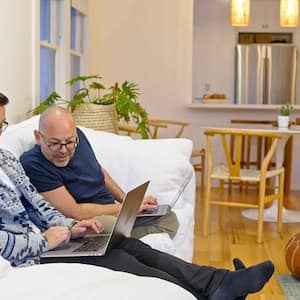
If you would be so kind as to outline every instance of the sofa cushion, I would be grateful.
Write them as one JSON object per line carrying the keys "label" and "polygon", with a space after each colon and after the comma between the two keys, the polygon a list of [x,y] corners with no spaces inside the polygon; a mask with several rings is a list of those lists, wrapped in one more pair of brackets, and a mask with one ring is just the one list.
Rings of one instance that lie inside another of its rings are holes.
{"label": "sofa cushion", "polygon": [[39,116],[36,116],[29,119],[16,124],[10,125],[8,127],[2,134],[0,137],[0,147],[11,151],[18,159],[24,151],[28,150],[34,146],[35,142],[34,136],[33,134],[33,130],[38,128],[38,124]]}
{"label": "sofa cushion", "polygon": [[[196,298],[187,291],[180,287],[172,283],[156,278],[137,276],[129,273],[113,271],[106,268],[74,263],[72,264],[54,263],[50,264],[37,265],[20,268],[11,268],[0,280],[1,299],[21,300],[51,300],[55,299],[72,300],[80,300],[84,299],[89,300],[108,299],[113,300],[128,299],[132,300],[149,299],[154,299],[192,300]],[[149,294],[148,291],[152,286],[156,286]],[[0,257],[0,265],[3,260]]]}

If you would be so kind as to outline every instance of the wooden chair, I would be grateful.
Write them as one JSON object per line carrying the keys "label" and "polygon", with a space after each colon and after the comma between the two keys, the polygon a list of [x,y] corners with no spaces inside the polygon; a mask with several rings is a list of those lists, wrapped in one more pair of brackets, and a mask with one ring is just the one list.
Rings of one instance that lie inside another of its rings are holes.
{"label": "wooden chair", "polygon": [[174,127],[175,129],[175,137],[177,138],[181,137],[184,131],[185,127],[187,127],[189,124],[185,122],[171,120],[155,119],[148,119],[148,123],[150,131],[151,137],[155,139],[156,138],[158,137],[158,132],[160,128],[169,128],[171,125],[173,129]]}
{"label": "wooden chair", "polygon": [[[270,139],[269,142],[267,137],[264,141],[262,137],[257,137],[255,142],[252,137],[249,136],[245,138],[242,148],[242,152],[243,154],[242,159],[242,163],[250,167],[255,166],[259,169],[261,165],[262,159],[262,155],[265,154],[270,146]],[[292,168],[293,141],[293,140],[292,135],[288,140],[285,147],[283,167],[285,168],[285,175],[284,190],[287,195],[290,191]],[[263,120],[235,119],[230,121],[233,124],[245,124],[264,125],[268,125],[277,126],[277,121],[271,120]],[[244,186],[247,190],[250,184],[246,183],[244,185],[240,185],[240,188]],[[298,124],[296,119],[296,122],[290,120],[290,125]],[[274,162],[269,165],[274,167]],[[230,182],[229,187],[230,189]]]}
{"label": "wooden chair", "polygon": [[[210,209],[210,205],[213,205],[244,208],[257,208],[259,211],[258,217],[257,240],[258,244],[262,242],[263,224],[263,215],[264,205],[278,199],[278,213],[277,228],[279,233],[281,231],[282,221],[283,192],[284,176],[284,167],[268,170],[268,166],[274,154],[281,135],[267,132],[261,132],[250,130],[228,129],[216,129],[206,131],[207,141],[207,175],[206,192],[204,208],[203,230],[204,236],[208,236],[208,229]],[[258,199],[257,203],[229,202],[231,201],[213,200],[211,198],[212,179],[223,180],[233,180],[254,182],[258,183],[259,187]],[[271,145],[269,149],[262,159],[260,170],[255,169],[245,168],[241,163],[242,141],[244,137],[259,137],[271,139]],[[221,138],[215,142],[221,142],[226,160],[225,164],[214,165],[212,146],[212,140]],[[278,184],[271,194],[266,194],[266,185],[267,179],[279,176]],[[234,156],[232,157],[230,153],[230,141],[234,136]]]}
{"label": "wooden chair", "polygon": [[[201,176],[200,175],[200,179],[201,195],[203,196],[204,189],[205,163],[205,149],[203,148],[201,149],[194,149],[192,152],[191,158],[197,161],[192,162],[195,172],[199,172]],[[198,158],[198,162],[197,160]]]}
{"label": "wooden chair", "polygon": [[[148,124],[150,132],[150,138],[154,139],[158,138],[158,130],[161,128],[167,128],[169,124],[168,124],[166,120],[156,120],[148,119]],[[127,124],[123,123],[119,123],[118,126],[118,130],[122,132],[127,132],[125,133],[129,136],[135,136],[136,134],[140,135],[138,131],[137,132],[137,127]],[[169,121],[173,123],[171,124],[179,125],[180,127],[178,131],[176,131],[176,137],[180,137],[184,129],[184,127],[188,125],[187,123],[183,123],[175,121]]]}
{"label": "wooden chair", "polygon": [[[160,129],[170,129],[170,130],[175,138],[181,138],[185,128],[189,125],[188,123],[174,120],[156,119],[148,119],[148,124],[151,138],[155,139],[160,137],[159,132]],[[194,149],[191,156],[193,168],[194,168],[195,172],[199,172],[201,176],[200,177],[201,194],[203,195],[204,186],[204,182],[205,176],[204,178],[205,168],[205,149]],[[136,127],[130,125],[124,124],[119,124],[119,130],[127,132],[127,135],[132,136],[138,134]]]}
{"label": "wooden chair", "polygon": [[125,132],[126,134],[126,135],[130,136],[134,135],[138,135],[140,136],[139,132],[137,131],[137,127],[127,124],[123,123],[119,123],[118,126],[118,131],[121,132]]}

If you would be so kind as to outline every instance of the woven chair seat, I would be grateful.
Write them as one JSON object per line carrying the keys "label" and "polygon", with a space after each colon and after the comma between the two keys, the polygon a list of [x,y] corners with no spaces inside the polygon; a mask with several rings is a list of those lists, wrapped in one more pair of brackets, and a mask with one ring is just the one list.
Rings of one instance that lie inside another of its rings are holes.
{"label": "woven chair seat", "polygon": [[[211,177],[215,179],[221,179],[226,180],[226,179],[247,181],[258,182],[260,181],[260,170],[252,169],[241,169],[240,172],[240,177],[230,177],[229,173],[229,169],[223,164],[217,165],[219,166],[214,167],[212,172]],[[266,173],[266,178],[270,178],[279,174],[282,172],[283,168],[281,167],[282,168],[272,170],[268,170]]]}

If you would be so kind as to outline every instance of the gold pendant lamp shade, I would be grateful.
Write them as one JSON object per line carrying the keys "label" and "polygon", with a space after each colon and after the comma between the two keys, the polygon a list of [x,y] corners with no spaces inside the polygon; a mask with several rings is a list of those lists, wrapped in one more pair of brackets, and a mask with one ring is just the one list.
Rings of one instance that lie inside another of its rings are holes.
{"label": "gold pendant lamp shade", "polygon": [[234,26],[247,26],[249,25],[250,7],[250,0],[231,0],[231,25]]}
{"label": "gold pendant lamp shade", "polygon": [[299,1],[297,0],[281,0],[280,5],[280,26],[285,27],[295,27],[298,25],[299,9]]}

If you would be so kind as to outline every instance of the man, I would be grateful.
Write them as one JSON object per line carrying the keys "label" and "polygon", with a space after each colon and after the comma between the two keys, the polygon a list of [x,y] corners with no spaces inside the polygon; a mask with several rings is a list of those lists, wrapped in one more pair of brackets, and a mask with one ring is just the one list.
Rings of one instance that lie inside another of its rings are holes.
{"label": "man", "polygon": [[[104,215],[116,215],[120,208],[121,203],[125,195],[123,191],[104,168],[100,166],[89,142],[84,134],[80,129],[76,128],[74,120],[71,113],[67,110],[61,107],[49,107],[40,117],[39,126],[39,130],[35,130],[36,146],[23,154],[20,159],[23,166],[31,181],[41,195],[51,204],[62,213],[66,216],[79,220]],[[139,238],[149,233],[166,232],[173,238],[178,228],[178,221],[176,216],[171,210],[166,216],[160,217],[138,217],[131,235],[134,237]],[[146,196],[143,200],[140,210],[156,207],[157,203],[157,199],[151,196]]]}
{"label": "man", "polygon": [[[56,247],[62,243],[68,243],[70,238],[76,238],[84,235],[87,229],[92,229],[98,233],[104,229],[97,220],[83,220],[79,222],[65,217],[44,200],[29,181],[20,163],[10,152],[0,148],[0,255],[10,261],[12,265],[17,266],[24,264],[38,263],[40,254]],[[105,267],[115,270],[129,272],[137,275],[157,277],[174,283],[188,290],[199,299],[224,300],[244,299],[248,293],[253,293],[259,291],[274,273],[274,265],[269,261],[247,268],[239,261],[234,262],[239,271],[232,272],[228,270],[191,264],[165,253],[156,250],[136,239],[130,238],[124,238],[104,256],[79,258],[69,261],[96,265]],[[0,93],[0,130],[3,131],[7,125],[5,118],[5,106],[8,102],[7,97]],[[68,262],[67,258],[62,260]]]}
{"label": "man", "polygon": [[[103,226],[96,220],[86,220],[78,222],[73,219],[66,218],[60,213],[43,200],[41,196],[37,194],[35,189],[28,180],[21,165],[13,155],[7,151],[0,149],[0,191],[1,195],[0,206],[0,254],[11,261],[13,266],[28,263],[35,263],[38,259],[38,255],[43,252],[57,247],[59,244],[68,242],[70,238],[77,238],[83,236],[88,229],[92,229],[99,233],[103,230]],[[5,106],[8,102],[7,97],[0,93],[0,134],[5,129],[8,124],[5,119]]]}

